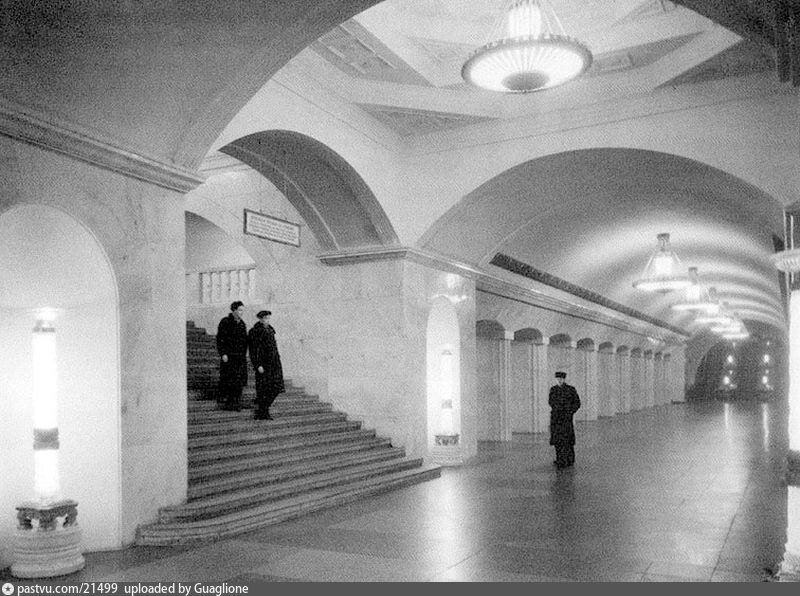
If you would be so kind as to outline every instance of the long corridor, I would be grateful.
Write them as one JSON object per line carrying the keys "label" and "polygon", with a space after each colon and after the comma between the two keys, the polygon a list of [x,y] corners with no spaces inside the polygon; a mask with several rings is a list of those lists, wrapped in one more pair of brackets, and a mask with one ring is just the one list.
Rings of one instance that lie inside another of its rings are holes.
{"label": "long corridor", "polygon": [[482,443],[479,458],[465,467],[444,469],[442,478],[212,544],[175,548],[135,547],[124,551],[87,554],[87,569],[59,581],[206,581],[211,582],[336,581],[766,581],[781,559],[786,538],[787,489],[782,479],[786,449],[786,417],[777,404],[750,402],[696,402],[669,405],[577,425],[576,468],[558,472],[552,464],[553,453],[545,435],[516,435],[511,443]]}

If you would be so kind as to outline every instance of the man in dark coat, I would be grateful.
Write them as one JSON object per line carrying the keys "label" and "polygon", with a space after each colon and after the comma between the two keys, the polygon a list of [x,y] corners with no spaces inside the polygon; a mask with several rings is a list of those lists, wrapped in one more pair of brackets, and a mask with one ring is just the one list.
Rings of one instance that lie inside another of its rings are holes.
{"label": "man in dark coat", "polygon": [[241,301],[235,301],[230,306],[231,313],[220,320],[216,337],[216,347],[221,359],[218,392],[218,402],[222,409],[240,411],[242,390],[247,384],[248,377],[246,356],[247,350],[247,329],[242,317],[245,308]]}
{"label": "man in dark coat", "polygon": [[550,433],[550,444],[554,446],[556,451],[556,459],[554,463],[558,469],[562,469],[574,465],[574,454],[575,434],[573,422],[573,416],[579,409],[581,405],[580,399],[575,388],[565,383],[566,373],[562,372],[555,372],[557,384],[551,387],[549,393],[549,404],[551,408]]}
{"label": "man in dark coat", "polygon": [[269,409],[277,396],[285,390],[281,361],[275,338],[275,330],[270,324],[271,311],[263,310],[257,313],[258,322],[251,329],[248,334],[248,345],[251,362],[255,370],[256,390],[256,406],[253,418],[271,420]]}

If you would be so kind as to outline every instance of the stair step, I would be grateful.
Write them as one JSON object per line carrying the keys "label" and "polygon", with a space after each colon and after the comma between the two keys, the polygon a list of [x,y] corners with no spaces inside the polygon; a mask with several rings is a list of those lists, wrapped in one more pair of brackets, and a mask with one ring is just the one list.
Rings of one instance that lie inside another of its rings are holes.
{"label": "stair step", "polygon": [[331,472],[355,466],[392,460],[398,461],[405,457],[405,449],[390,447],[349,453],[331,452],[324,457],[299,461],[275,463],[263,469],[252,469],[244,473],[219,477],[207,477],[200,481],[190,483],[187,497],[190,502],[199,499],[247,489],[275,485],[325,472]]}
{"label": "stair step", "polygon": [[[325,407],[332,410],[332,404],[320,401],[318,396],[311,396],[307,395],[303,396],[297,396],[287,397],[283,399],[279,398],[274,401],[270,409],[276,408],[275,412],[284,409],[297,409],[319,407]],[[190,415],[209,415],[214,413],[225,414],[238,414],[234,411],[226,410],[221,409],[217,403],[216,398],[216,394],[208,394],[207,399],[190,399],[188,403],[187,412]],[[243,394],[241,404],[245,407],[251,407],[255,400],[255,396],[251,395]],[[246,417],[250,415],[240,414]]]}
{"label": "stair step", "polygon": [[212,446],[237,446],[258,444],[262,442],[275,441],[289,437],[294,438],[302,436],[315,435],[326,432],[338,433],[348,430],[358,430],[361,426],[361,422],[344,420],[340,421],[314,424],[290,426],[286,428],[269,428],[268,423],[273,421],[258,421],[262,423],[260,429],[228,435],[215,435],[192,437],[188,439],[188,447],[190,451],[197,448]]}
{"label": "stair step", "polygon": [[238,491],[191,501],[181,505],[160,508],[158,520],[162,523],[181,521],[195,521],[228,514],[240,509],[260,505],[267,502],[294,496],[306,491],[323,489],[411,468],[421,466],[421,459],[402,459],[389,461],[356,465],[346,470],[313,474],[278,484]]}
{"label": "stair step", "polygon": [[231,435],[244,434],[263,429],[269,432],[294,427],[327,423],[346,420],[346,414],[334,411],[308,414],[296,412],[287,412],[283,415],[272,420],[255,420],[251,417],[234,420],[206,420],[194,423],[188,427],[188,436],[190,440],[195,438],[219,435]]}
{"label": "stair step", "polygon": [[[318,401],[316,402],[290,403],[279,403],[275,402],[270,408],[270,412],[276,419],[281,417],[288,416],[302,415],[332,412],[332,404]],[[248,409],[241,412],[229,411],[208,408],[210,409],[189,410],[188,415],[188,421],[190,426],[194,424],[200,424],[209,421],[238,421],[236,420],[248,421],[252,420],[252,412]]]}
{"label": "stair step", "polygon": [[404,448],[393,447],[388,439],[377,436],[374,429],[363,429],[361,422],[348,420],[346,415],[285,378],[286,391],[278,396],[270,409],[275,419],[268,421],[254,421],[250,408],[255,398],[253,383],[243,389],[241,412],[222,411],[216,403],[219,363],[215,336],[187,321],[188,451],[188,502],[160,509],[158,523],[140,527],[137,532],[137,543],[155,545],[179,544],[233,535],[326,508],[440,476],[440,466],[423,466],[421,459],[406,458]]}
{"label": "stair step", "polygon": [[211,462],[226,462],[251,457],[259,457],[264,456],[277,457],[284,453],[309,447],[313,448],[324,445],[339,445],[345,443],[359,443],[379,440],[373,429],[357,429],[334,433],[292,437],[290,437],[275,441],[248,445],[219,445],[213,444],[209,446],[196,448],[189,451],[189,467]]}
{"label": "stair step", "polygon": [[424,466],[354,483],[311,492],[274,503],[251,508],[242,509],[234,513],[212,519],[185,523],[152,524],[140,527],[137,532],[137,545],[163,546],[185,544],[203,540],[210,541],[259,529],[317,511],[349,503],[365,497],[379,494],[440,477],[441,471],[440,466]]}
{"label": "stair step", "polygon": [[236,474],[245,471],[258,470],[272,466],[287,464],[303,461],[311,461],[328,455],[337,453],[341,454],[369,450],[379,448],[392,448],[389,439],[373,436],[361,436],[349,441],[329,442],[311,444],[305,443],[285,446],[264,452],[254,453],[250,452],[223,458],[208,458],[188,461],[188,476],[190,484],[213,478]]}

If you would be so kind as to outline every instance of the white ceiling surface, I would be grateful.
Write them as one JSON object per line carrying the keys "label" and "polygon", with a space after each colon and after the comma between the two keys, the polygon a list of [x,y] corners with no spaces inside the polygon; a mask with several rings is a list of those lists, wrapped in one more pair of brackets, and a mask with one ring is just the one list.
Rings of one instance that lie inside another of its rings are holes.
{"label": "white ceiling surface", "polygon": [[[313,75],[316,82],[407,140],[444,130],[490,122],[608,102],[632,96],[644,96],[676,78],[702,80],[703,62],[716,59],[714,76],[744,74],[771,66],[757,46],[738,45],[743,39],[706,18],[665,0],[551,0],[567,34],[584,42],[595,54],[592,69],[578,81],[537,94],[511,95],[475,90],[461,80],[461,66],[470,53],[484,42],[506,0],[386,0],[326,33],[286,66]],[[701,163],[677,190],[664,181],[677,177],[667,162],[660,184],[639,175],[626,196],[604,178],[605,189],[586,181],[600,205],[582,205],[574,197],[537,205],[533,216],[490,202],[479,210],[480,228],[475,228],[475,214],[455,206],[420,242],[429,248],[485,267],[497,249],[540,269],[690,331],[691,319],[668,308],[676,296],[646,295],[631,288],[655,245],[657,232],[672,232],[675,248],[686,266],[699,266],[701,274],[744,319],[758,320],[782,330],[786,325],[777,273],[769,261],[773,233],[781,235],[780,206],[755,188],[725,179],[735,199],[709,194],[705,168]],[[764,213],[764,217],[725,217],[747,203],[743,213]],[[718,60],[737,62],[718,69]],[[470,238],[470,247],[452,238]],[[512,196],[520,190],[508,187],[504,190]],[[652,154],[642,163],[654,164]]]}
{"label": "white ceiling surface", "polygon": [[[435,110],[443,118],[468,117],[511,118],[550,109],[563,109],[648,92],[735,45],[741,38],[700,15],[664,0],[555,0],[551,2],[567,34],[585,43],[593,51],[594,63],[585,79],[570,84],[568,93],[561,89],[530,95],[503,95],[470,88],[461,77],[461,65],[475,48],[487,42],[495,20],[508,0],[387,0],[360,14],[325,35],[310,47],[334,68],[326,78],[337,93],[359,105],[402,134],[409,134],[409,125],[394,124],[404,112],[411,121],[413,109],[423,114]],[[431,132],[430,123],[423,120],[415,133]],[[380,118],[381,111],[391,114],[393,118]],[[453,122],[445,121],[442,128],[450,128]],[[462,124],[473,123],[467,118]]]}

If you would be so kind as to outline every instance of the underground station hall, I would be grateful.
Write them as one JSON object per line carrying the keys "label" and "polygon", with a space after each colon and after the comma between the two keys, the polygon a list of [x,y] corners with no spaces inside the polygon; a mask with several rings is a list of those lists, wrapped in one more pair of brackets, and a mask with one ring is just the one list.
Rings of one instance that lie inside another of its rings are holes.
{"label": "underground station hall", "polygon": [[230,587],[290,582],[800,582],[800,0],[119,0],[3,0],[0,20],[0,585],[52,583],[196,582]]}

